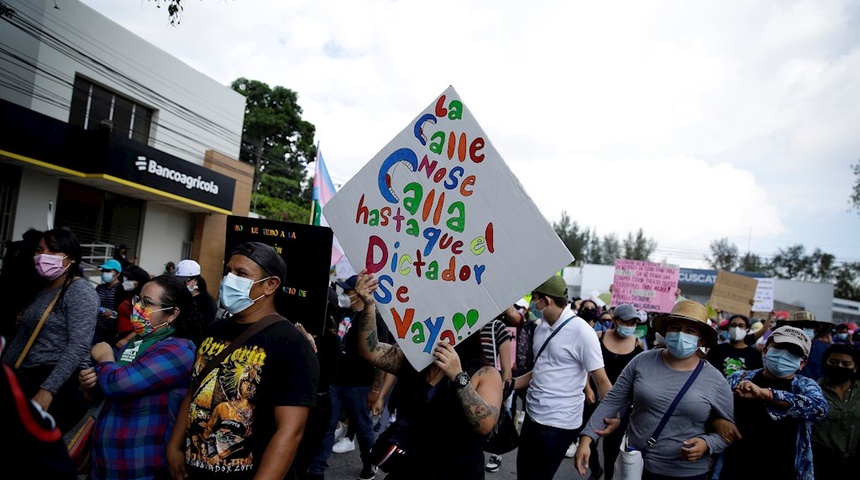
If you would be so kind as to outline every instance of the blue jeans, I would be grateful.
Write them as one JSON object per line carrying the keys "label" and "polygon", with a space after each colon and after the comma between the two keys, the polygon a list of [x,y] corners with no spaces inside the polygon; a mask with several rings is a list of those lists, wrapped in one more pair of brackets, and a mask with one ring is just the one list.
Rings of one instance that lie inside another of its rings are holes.
{"label": "blue jeans", "polygon": [[517,458],[517,478],[533,480],[552,480],[561,463],[568,448],[576,439],[583,428],[568,430],[544,425],[537,423],[526,414],[521,430]]}
{"label": "blue jeans", "polygon": [[328,466],[327,460],[331,455],[334,442],[334,435],[342,410],[346,411],[347,419],[355,433],[362,461],[364,465],[370,464],[370,451],[375,439],[371,414],[367,406],[367,396],[370,391],[370,386],[339,386],[333,384],[329,385],[329,396],[331,400],[332,414],[328,429],[313,460],[308,469],[309,473],[318,474],[323,474]]}

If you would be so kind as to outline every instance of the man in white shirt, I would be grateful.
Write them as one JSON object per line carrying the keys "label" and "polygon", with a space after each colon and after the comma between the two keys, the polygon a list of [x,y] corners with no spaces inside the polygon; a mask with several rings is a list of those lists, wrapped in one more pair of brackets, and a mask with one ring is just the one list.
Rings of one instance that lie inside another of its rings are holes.
{"label": "man in white shirt", "polygon": [[515,379],[515,389],[528,388],[526,403],[526,417],[521,429],[517,460],[517,478],[533,480],[551,480],[561,463],[568,447],[577,437],[583,426],[584,389],[589,373],[594,377],[601,400],[612,386],[604,370],[603,358],[598,338],[589,324],[574,314],[568,302],[566,284],[560,276],[555,275],[532,291],[532,300],[536,309],[542,311],[543,321],[535,330],[533,344],[536,360],[532,371]]}

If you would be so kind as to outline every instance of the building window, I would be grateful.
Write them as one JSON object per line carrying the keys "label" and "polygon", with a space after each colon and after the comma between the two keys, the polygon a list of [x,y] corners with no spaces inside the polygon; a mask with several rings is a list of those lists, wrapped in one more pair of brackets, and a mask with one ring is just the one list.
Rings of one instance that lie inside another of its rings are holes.
{"label": "building window", "polygon": [[145,144],[148,143],[153,113],[153,110],[130,99],[76,75],[71,105],[69,123],[89,130],[98,129],[104,122],[109,125],[114,133]]}

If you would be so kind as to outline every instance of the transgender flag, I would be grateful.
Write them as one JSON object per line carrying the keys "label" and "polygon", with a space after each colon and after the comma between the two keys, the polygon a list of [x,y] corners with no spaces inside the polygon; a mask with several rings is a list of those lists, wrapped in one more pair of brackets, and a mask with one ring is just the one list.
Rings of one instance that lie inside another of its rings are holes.
{"label": "transgender flag", "polygon": [[[335,189],[323,160],[321,152],[318,144],[317,151],[313,189],[312,224],[318,226],[328,226],[324,216],[322,214],[322,208],[335,194]],[[344,254],[336,238],[333,238],[331,261],[331,266],[335,266]]]}

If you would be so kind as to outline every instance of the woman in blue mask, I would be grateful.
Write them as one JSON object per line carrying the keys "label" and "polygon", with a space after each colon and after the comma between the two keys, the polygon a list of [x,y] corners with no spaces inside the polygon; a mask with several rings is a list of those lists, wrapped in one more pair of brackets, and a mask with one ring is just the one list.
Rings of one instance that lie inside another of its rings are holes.
{"label": "woman in blue mask", "polygon": [[[609,329],[603,332],[598,332],[606,374],[610,381],[615,384],[623,369],[635,356],[644,351],[644,344],[635,334],[640,318],[635,307],[630,304],[619,304],[609,314],[611,318]],[[604,469],[599,466],[596,442],[592,444],[592,457],[590,461],[591,479],[599,479],[602,471],[607,479],[613,478],[614,465],[629,418],[624,416],[618,429],[614,431],[603,439]],[[593,388],[588,388],[586,397],[592,403],[595,397]]]}
{"label": "woman in blue mask", "polygon": [[[617,429],[621,418],[629,412],[629,423],[625,431],[629,448],[642,451],[644,460],[643,480],[668,479],[706,479],[709,472],[710,455],[724,451],[728,441],[705,427],[715,419],[723,419],[729,424],[733,423],[732,394],[722,374],[696,354],[701,347],[713,347],[716,343],[716,331],[708,323],[707,309],[696,301],[682,300],[674,305],[672,312],[654,318],[653,326],[666,340],[666,348],[650,350],[636,355],[621,372],[609,393],[593,414],[583,430],[575,457],[575,463],[580,475],[584,473],[590,457],[590,445],[599,436],[609,435]],[[672,414],[665,416],[676,397],[680,398]],[[690,384],[684,393],[680,393],[686,384]]]}
{"label": "woman in blue mask", "polygon": [[[729,479],[739,478],[814,479],[811,437],[813,424],[827,415],[828,405],[821,388],[814,380],[797,373],[805,364],[812,348],[811,339],[802,329],[783,325],[772,332],[764,348],[764,368],[735,372],[727,380],[735,395],[735,418],[742,438],[731,445],[717,463],[718,478]],[[750,451],[755,451],[757,457],[768,461],[750,461]]]}

